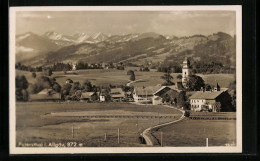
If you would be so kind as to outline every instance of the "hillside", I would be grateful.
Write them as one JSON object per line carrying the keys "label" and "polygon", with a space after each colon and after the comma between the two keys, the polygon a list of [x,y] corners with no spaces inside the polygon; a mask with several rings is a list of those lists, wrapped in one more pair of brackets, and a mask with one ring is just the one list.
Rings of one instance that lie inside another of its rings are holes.
{"label": "hillside", "polygon": [[[42,53],[36,55],[30,54],[32,56],[21,61],[21,63],[34,66],[39,65],[49,65],[58,62],[63,62],[68,63],[77,62],[80,60],[89,63],[116,62],[130,62],[134,64],[141,65],[146,62],[155,63],[169,62],[170,61],[179,64],[183,61],[184,57],[187,56],[193,61],[203,61],[207,62],[214,61],[218,61],[223,62],[224,65],[234,67],[235,65],[235,39],[229,35],[221,32],[208,36],[200,35],[196,35],[188,37],[163,36],[159,34],[150,32],[148,33],[136,34],[114,35],[109,36],[102,33],[97,33],[90,35],[84,33],[80,34],[79,33],[72,36],[67,36],[51,32],[44,35],[41,39],[45,41],[46,45],[42,45],[45,43],[38,43],[32,42],[32,45],[20,40],[25,47],[29,48],[35,45],[41,44],[41,48],[48,48],[48,50],[40,49]],[[27,49],[29,54],[32,51]],[[57,43],[60,42],[66,42],[68,43]]]}

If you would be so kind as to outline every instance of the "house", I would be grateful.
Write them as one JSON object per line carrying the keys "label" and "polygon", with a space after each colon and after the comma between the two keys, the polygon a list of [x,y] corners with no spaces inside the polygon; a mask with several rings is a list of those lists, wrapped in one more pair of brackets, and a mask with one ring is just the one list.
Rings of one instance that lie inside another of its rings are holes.
{"label": "house", "polygon": [[203,110],[215,112],[219,112],[221,108],[221,106],[225,104],[225,102],[223,102],[222,95],[225,95],[227,91],[227,88],[215,88],[214,90],[208,91],[203,91],[205,90],[195,92],[191,97],[190,95],[189,101],[190,99],[191,108],[192,110],[197,111],[203,111]]}
{"label": "house", "polygon": [[46,88],[44,89],[38,93],[36,94],[31,94],[29,97],[29,101],[60,101],[61,99],[61,94],[53,90],[53,89]]}
{"label": "house", "polygon": [[80,100],[83,101],[93,101],[97,100],[98,96],[96,92],[82,92],[81,95]]}
{"label": "house", "polygon": [[142,103],[152,103],[153,101],[153,96],[155,95],[153,95],[157,90],[161,88],[161,86],[157,86],[159,85],[155,86],[143,87],[135,87],[133,93],[133,98],[135,102]]}
{"label": "house", "polygon": [[118,102],[123,100],[125,97],[124,90],[123,92],[122,88],[112,88],[110,92],[110,96],[112,101]]}
{"label": "house", "polygon": [[108,98],[106,97],[109,96],[109,91],[106,89],[101,89],[99,97],[100,102],[103,102],[107,101]]}
{"label": "house", "polygon": [[72,70],[76,70],[76,64],[73,64],[72,66]]}
{"label": "house", "polygon": [[174,89],[176,89],[176,87],[174,86],[162,86],[162,87],[153,93],[153,105],[157,105],[165,103],[163,102],[165,101],[170,102],[170,100],[166,101],[168,100],[164,100],[165,95],[166,96],[170,99],[170,98],[174,98],[172,100],[178,96],[178,91]]}
{"label": "house", "polygon": [[66,82],[66,84],[72,83],[74,82],[70,79],[67,79]]}

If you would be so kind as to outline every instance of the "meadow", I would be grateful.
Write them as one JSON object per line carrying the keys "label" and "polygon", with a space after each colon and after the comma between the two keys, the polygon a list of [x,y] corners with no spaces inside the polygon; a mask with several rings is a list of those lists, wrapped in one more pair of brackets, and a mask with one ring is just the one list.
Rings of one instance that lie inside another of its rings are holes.
{"label": "meadow", "polygon": [[[62,143],[75,142],[85,147],[94,147],[103,146],[107,147],[122,146],[146,146],[145,144],[141,144],[140,134],[147,128],[155,125],[177,119],[181,116],[181,112],[177,110],[163,106],[143,105],[138,105],[126,103],[86,103],[82,102],[58,103],[52,103],[29,102],[25,103],[17,103],[16,108],[16,135],[17,147],[21,143],[39,143],[43,142],[47,143]],[[173,118],[141,118],[143,117],[135,118],[92,118],[60,116],[59,117],[50,115],[52,113],[66,112],[70,113],[77,112],[95,115],[96,114],[102,114],[110,112],[115,115],[126,113],[129,115],[137,116],[141,114],[146,115],[156,115],[160,116],[169,115],[176,116]],[[118,130],[120,128],[120,142],[118,145]],[[73,134],[71,133],[73,128]]]}
{"label": "meadow", "polygon": [[[106,85],[110,84],[115,85],[123,85],[128,84],[130,76],[126,74],[129,69],[135,71],[135,77],[137,81],[131,85],[136,86],[153,86],[161,84],[165,81],[160,78],[164,73],[153,70],[149,72],[141,72],[137,70],[140,68],[133,67],[129,67],[124,70],[108,69],[94,69],[82,70],[70,71],[65,74],[62,72],[53,72],[52,77],[56,78],[56,81],[61,85],[65,84],[66,79],[70,78],[74,81],[78,81],[82,84],[85,80],[89,80],[93,84],[97,86],[102,85]],[[197,74],[202,77],[207,84],[214,85],[218,82],[220,86],[224,88],[229,86],[229,84],[235,80],[234,74]],[[31,72],[16,70],[16,75],[25,75],[29,83],[33,83],[37,80],[31,76]],[[182,80],[176,78],[180,73],[172,73],[171,75],[174,77],[173,82],[177,82]],[[36,72],[37,76],[43,75],[41,72]]]}
{"label": "meadow", "polygon": [[206,146],[206,138],[208,138],[208,146],[235,146],[236,140],[236,120],[195,120],[186,119],[168,126],[164,127],[153,133],[153,135],[157,138],[160,143],[161,139],[161,134],[163,138],[163,146],[185,147]]}

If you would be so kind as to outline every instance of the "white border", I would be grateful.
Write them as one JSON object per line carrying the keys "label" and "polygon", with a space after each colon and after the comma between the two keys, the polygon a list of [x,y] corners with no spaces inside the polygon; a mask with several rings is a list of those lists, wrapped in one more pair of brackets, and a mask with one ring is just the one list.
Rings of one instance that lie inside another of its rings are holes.
{"label": "white border", "polygon": [[[241,153],[242,151],[242,6],[238,5],[220,5],[218,6],[118,6],[105,6],[71,7],[67,6],[63,7],[10,7],[9,12],[9,73],[9,130],[10,134],[9,139],[10,154],[77,154],[98,153]],[[15,27],[16,11],[235,11],[236,13],[236,77],[237,87],[236,85],[237,93],[237,116],[236,129],[237,147],[129,147],[110,147],[102,148],[104,147],[92,148],[87,147],[75,148],[43,148],[35,147],[37,148],[17,147],[15,145],[16,141],[15,132],[16,123],[15,104]]]}

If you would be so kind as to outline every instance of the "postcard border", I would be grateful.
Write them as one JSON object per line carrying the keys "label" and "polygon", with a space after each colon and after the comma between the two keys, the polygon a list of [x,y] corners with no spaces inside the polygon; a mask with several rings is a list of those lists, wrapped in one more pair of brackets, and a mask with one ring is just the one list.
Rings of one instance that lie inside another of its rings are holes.
{"label": "postcard border", "polygon": [[[105,153],[185,153],[242,153],[242,5],[219,5],[217,6],[133,6],[99,6],[83,7],[75,6],[71,7],[67,6],[59,7],[10,7],[9,12],[9,41],[9,84],[9,127],[9,138],[10,154],[83,154],[90,153],[88,154]],[[172,10],[177,11],[181,11],[185,10],[189,11],[193,11],[204,10],[202,11],[219,10],[236,11],[236,66],[237,98],[237,122],[236,126],[237,136],[237,147],[162,147],[133,147],[129,148],[124,147],[108,148],[100,148],[102,147],[94,148],[85,147],[79,148],[23,148],[14,146],[16,142],[15,131],[15,126],[16,122],[15,115],[15,56],[15,12],[20,11],[52,11],[50,10],[61,11],[76,11],[80,10],[103,11],[170,11]]]}

